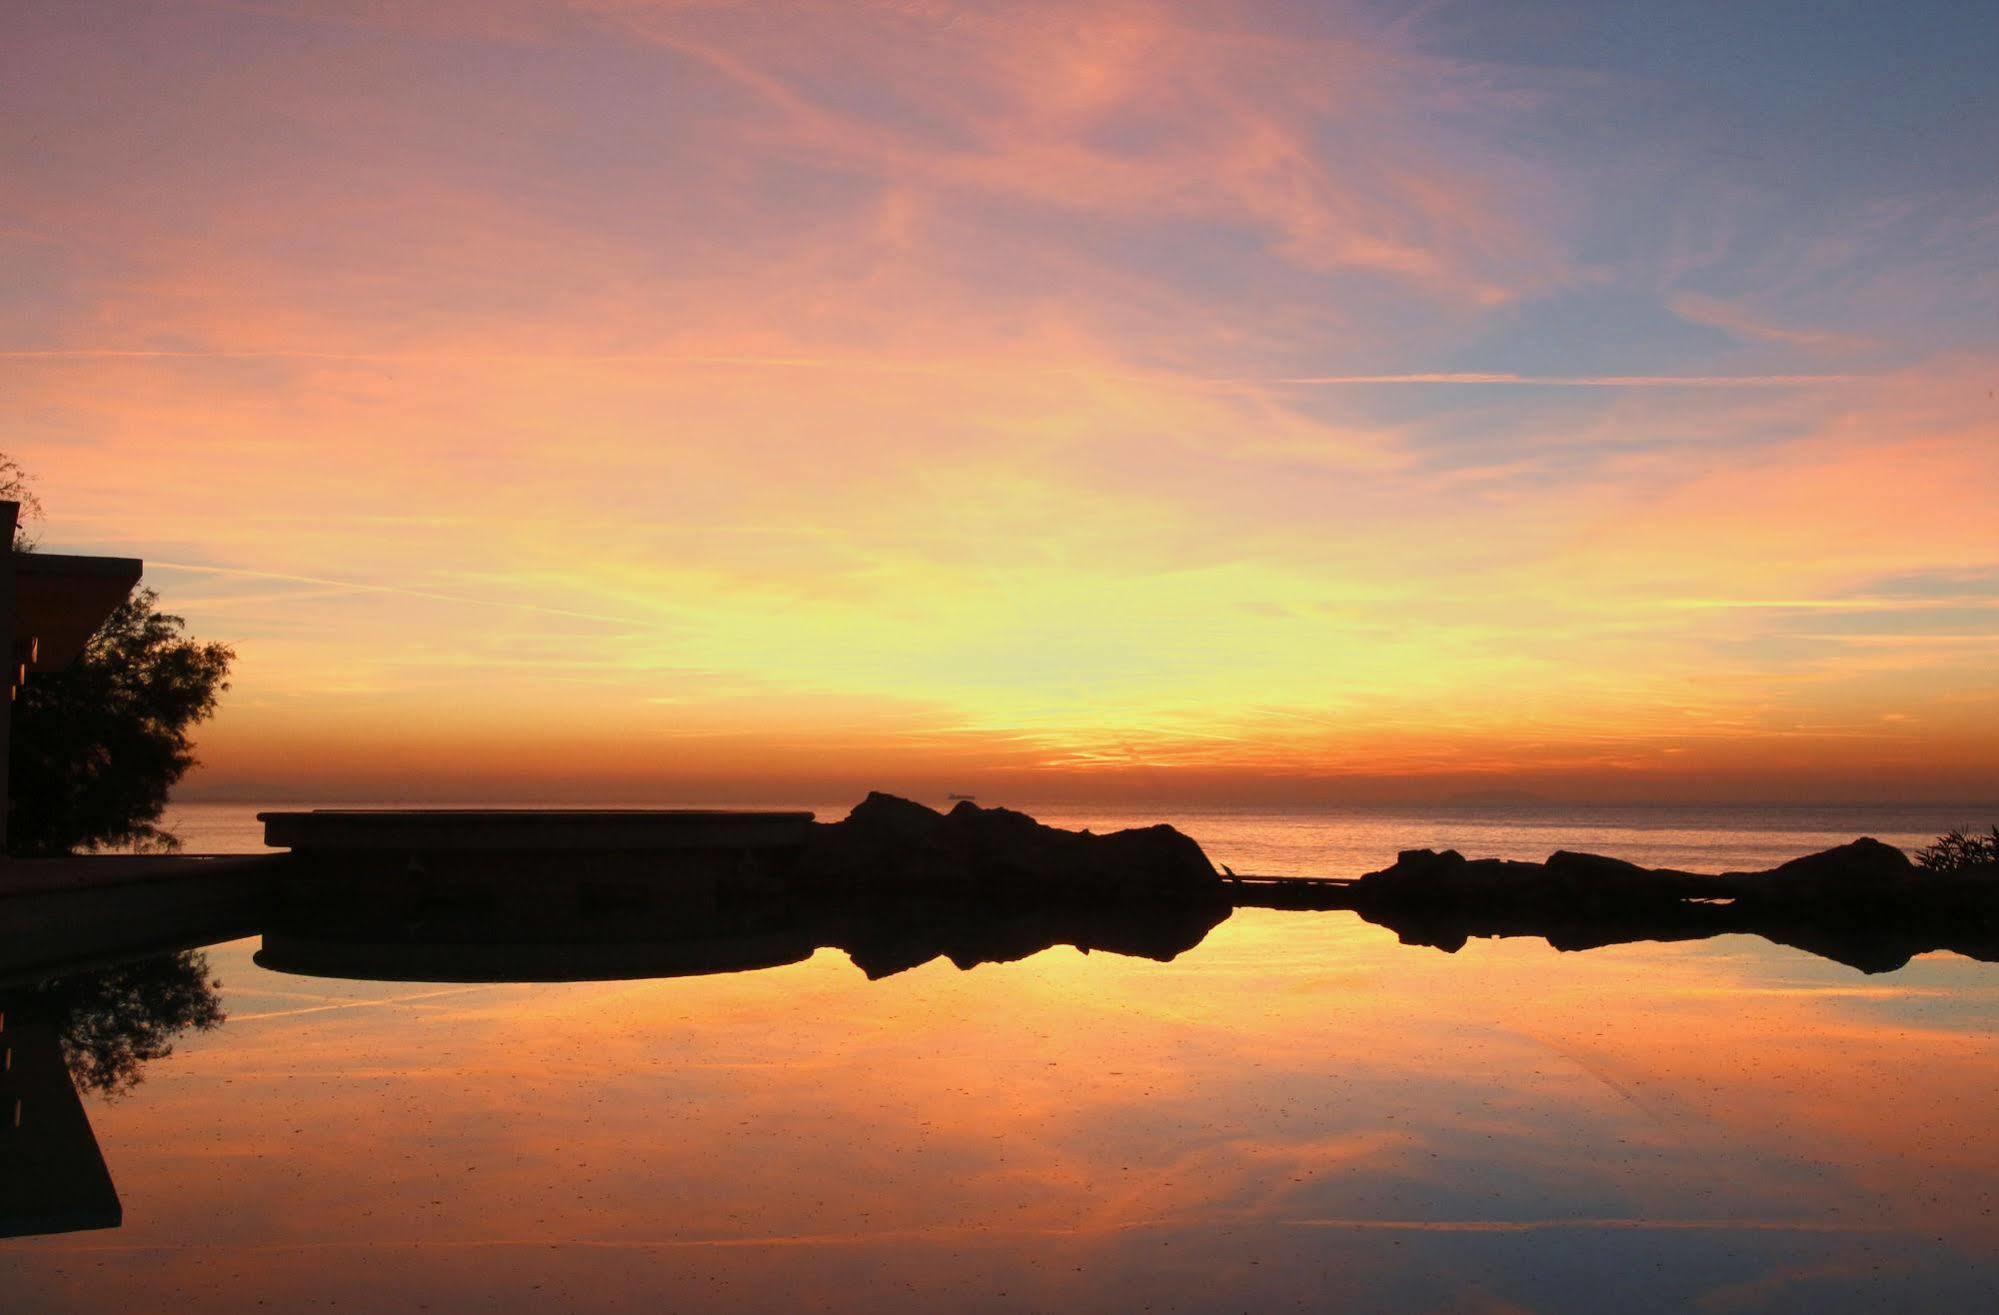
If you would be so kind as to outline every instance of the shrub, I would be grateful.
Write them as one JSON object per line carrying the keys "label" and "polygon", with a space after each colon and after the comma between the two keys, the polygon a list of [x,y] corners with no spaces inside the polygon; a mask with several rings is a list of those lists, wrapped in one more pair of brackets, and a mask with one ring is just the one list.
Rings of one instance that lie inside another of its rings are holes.
{"label": "shrub", "polygon": [[1918,852],[1917,861],[1920,866],[1934,872],[1953,873],[1979,869],[1999,867],[1999,827],[1994,827],[1989,835],[1967,834],[1953,830]]}

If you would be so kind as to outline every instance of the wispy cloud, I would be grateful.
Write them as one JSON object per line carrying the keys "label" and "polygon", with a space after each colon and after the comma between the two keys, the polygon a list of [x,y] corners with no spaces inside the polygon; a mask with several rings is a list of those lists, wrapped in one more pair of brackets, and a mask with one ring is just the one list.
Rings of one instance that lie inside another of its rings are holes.
{"label": "wispy cloud", "polygon": [[1993,571],[1994,352],[1984,311],[1999,198],[1962,179],[1811,207],[1708,162],[1701,124],[1627,113],[1651,83],[1623,68],[1554,69],[1342,5],[791,4],[551,3],[108,7],[86,0],[29,14],[0,111],[38,134],[4,163],[20,277],[0,297],[0,425],[42,483],[47,543],[145,554],[199,632],[237,641],[243,660],[208,760],[241,780],[300,758],[295,746],[394,745],[407,773],[681,771],[698,741],[704,772],[940,770],[1329,778],[1535,769],[1600,783],[1612,773],[1865,773],[1896,754],[1907,779],[1987,779],[1999,713],[1977,646],[1926,609]]}
{"label": "wispy cloud", "polygon": [[1850,334],[1823,329],[1779,325],[1760,318],[1741,306],[1709,296],[1682,294],[1671,298],[1667,304],[1674,313],[1694,322],[1710,325],[1746,339],[1818,349],[1852,349],[1870,345],[1866,339]]}
{"label": "wispy cloud", "polygon": [[935,375],[973,371],[991,374],[1093,375],[1130,381],[1177,385],[1210,385],[1258,388],[1422,384],[1584,388],[1786,388],[1862,382],[1874,376],[1850,374],[1552,375],[1465,371],[1273,376],[1185,377],[1034,363],[968,362],[741,354],[617,352],[352,352],[290,349],[191,350],[80,347],[0,350],[0,360],[315,361],[396,365],[451,364],[556,364],[709,367],[724,369],[806,370]]}

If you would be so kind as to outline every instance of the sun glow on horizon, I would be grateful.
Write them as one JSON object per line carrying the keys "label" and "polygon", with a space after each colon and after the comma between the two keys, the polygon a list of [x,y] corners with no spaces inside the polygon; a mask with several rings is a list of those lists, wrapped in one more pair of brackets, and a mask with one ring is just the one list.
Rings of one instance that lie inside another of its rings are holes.
{"label": "sun glow on horizon", "polygon": [[[1519,47],[1519,33],[1466,10],[1410,18],[1370,4],[786,5],[530,0],[421,7],[306,0],[294,4],[36,7],[8,58],[0,258],[25,276],[0,295],[0,445],[39,475],[50,546],[141,554],[166,605],[241,658],[190,788],[622,795],[920,782],[1060,790],[1407,793],[1504,778],[1597,797],[1999,796],[1999,338],[1999,188],[1966,164],[1999,125],[1962,122],[1914,156],[1853,127],[1847,152],[1711,57],[1662,71],[1643,42]],[[1910,42],[1936,76],[1893,92],[1925,123],[1977,61],[1885,23],[1880,60]],[[1814,49],[1766,49],[1740,37],[1784,76],[1828,78]],[[1713,84],[1697,107],[1660,89]]]}

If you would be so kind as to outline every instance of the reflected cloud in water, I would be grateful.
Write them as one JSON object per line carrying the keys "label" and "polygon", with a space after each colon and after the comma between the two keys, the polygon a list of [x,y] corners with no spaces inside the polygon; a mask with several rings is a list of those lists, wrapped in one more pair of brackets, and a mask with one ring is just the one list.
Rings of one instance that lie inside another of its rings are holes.
{"label": "reflected cloud in water", "polygon": [[[813,1304],[880,1310],[1350,1307],[1356,1309],[1760,1309],[1976,1306],[1992,1293],[1999,1067],[1988,1044],[1999,988],[1982,966],[1950,956],[1919,958],[1889,983],[1745,937],[1563,954],[1532,940],[1474,941],[1455,956],[1412,952],[1350,915],[1218,911],[1134,929],[1089,910],[1051,923],[961,906],[858,921],[828,909],[739,916],[725,928],[680,914],[610,917],[594,945],[574,927],[546,929],[543,976],[617,978],[611,967],[694,971],[677,978],[520,983],[472,919],[271,936],[214,950],[233,1023],[189,1038],[133,1097],[95,1110],[131,1208],[116,1251],[55,1237],[3,1253],[26,1294],[79,1310],[166,1299],[241,1308],[330,1297],[362,1306],[610,1309],[635,1299],[729,1311]],[[57,1270],[101,1263],[84,1299]],[[268,971],[271,966],[347,970],[348,981]]]}

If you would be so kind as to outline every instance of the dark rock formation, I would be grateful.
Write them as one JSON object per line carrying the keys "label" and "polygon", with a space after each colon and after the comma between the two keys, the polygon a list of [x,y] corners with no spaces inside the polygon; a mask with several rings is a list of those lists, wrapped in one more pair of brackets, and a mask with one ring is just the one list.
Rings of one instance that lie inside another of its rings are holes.
{"label": "dark rock formation", "polygon": [[1714,879],[1663,870],[1654,870],[1600,856],[1558,850],[1545,864],[1492,859],[1467,860],[1456,851],[1404,850],[1393,867],[1365,876],[1352,887],[1357,897],[1384,908],[1409,903],[1466,907],[1561,904],[1573,908],[1604,908],[1673,901],[1706,893],[1701,885]]}
{"label": "dark rock formation", "polygon": [[1195,841],[1167,825],[1097,835],[1048,827],[1021,813],[961,801],[948,815],[886,794],[872,793],[841,822],[816,826],[788,876],[795,889],[807,892],[862,892],[975,895],[1002,900],[1093,901],[1165,898],[1224,903],[1223,883]]}
{"label": "dark rock formation", "polygon": [[673,976],[752,970],[799,962],[823,947],[841,948],[872,979],[945,957],[962,969],[1025,958],[1059,944],[1165,961],[1194,946],[1232,911],[1221,879],[1193,840],[1165,825],[1098,836],[1043,826],[1024,814],[962,802],[948,814],[876,792],[837,824],[814,824],[795,851],[724,872],[708,854],[691,867],[678,855],[507,853],[503,861],[364,875],[366,899],[349,873],[330,898],[325,883],[299,882],[271,916],[258,962],[285,972],[400,980],[547,980]]}
{"label": "dark rock formation", "polygon": [[1984,960],[1999,960],[1999,871],[1988,867],[1943,874],[1912,864],[1900,850],[1868,837],[1762,871],[1704,875],[1644,867],[1601,856],[1558,851],[1544,863],[1466,859],[1455,851],[1405,850],[1390,867],[1328,891],[1321,905],[1339,904],[1397,932],[1402,941],[1456,951],[1472,936],[1540,935],[1560,949],[1578,949],[1638,940],[1680,940],[1734,932],[1752,933],[1875,973],[1899,968],[1916,954],[1944,948]]}
{"label": "dark rock formation", "polygon": [[1789,861],[1766,871],[1725,873],[1714,879],[1718,891],[1744,904],[1774,910],[1822,909],[1836,906],[1854,908],[1875,905],[1906,906],[1927,901],[1933,886],[1942,888],[1933,876],[1910,862],[1901,850],[1868,837],[1844,845]]}
{"label": "dark rock formation", "polygon": [[1983,882],[1940,877],[1914,865],[1899,849],[1867,837],[1763,871],[1702,875],[1667,869],[1651,869],[1604,856],[1558,850],[1544,863],[1488,859],[1468,860],[1455,851],[1404,850],[1390,868],[1367,874],[1349,887],[1357,904],[1385,907],[1414,902],[1430,906],[1523,906],[1554,902],[1595,907],[1659,906],[1686,900],[1736,900],[1768,904],[1835,901],[1879,897],[1901,900],[1947,890],[1969,890]]}

